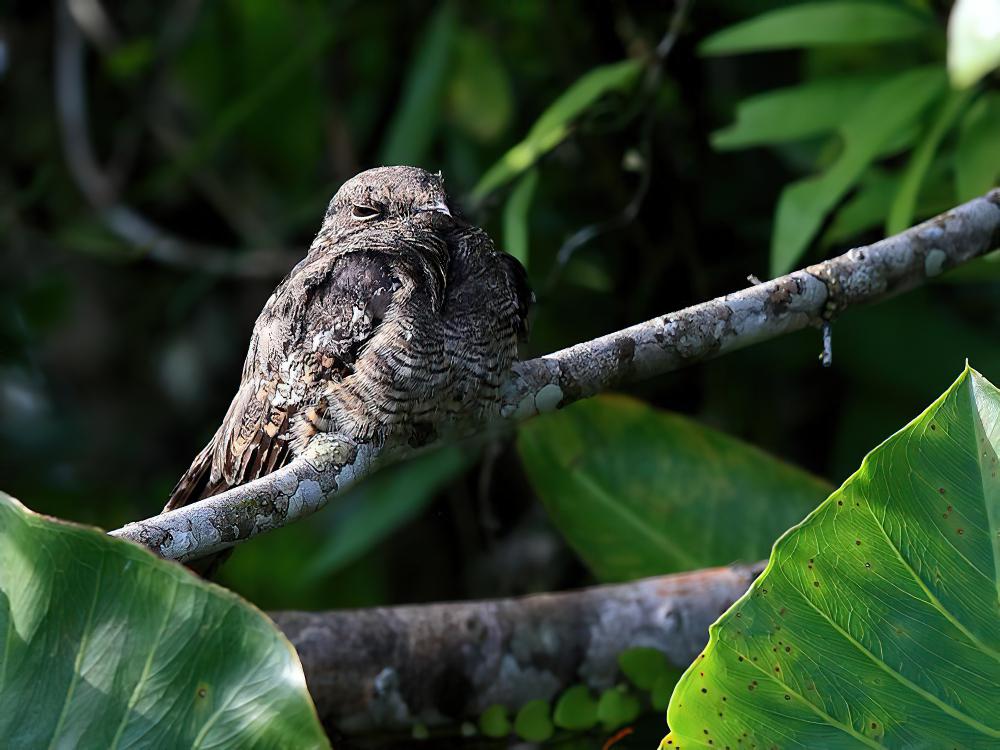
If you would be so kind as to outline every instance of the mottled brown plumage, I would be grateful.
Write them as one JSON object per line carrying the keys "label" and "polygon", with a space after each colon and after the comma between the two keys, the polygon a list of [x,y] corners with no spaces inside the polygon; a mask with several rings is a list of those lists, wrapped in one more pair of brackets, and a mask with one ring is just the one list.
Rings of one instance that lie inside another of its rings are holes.
{"label": "mottled brown plumage", "polygon": [[308,253],[275,290],[255,324],[238,391],[220,427],[173,490],[164,510],[173,509],[257,478],[287,464],[318,432],[336,432],[358,441],[408,440],[435,430],[458,413],[474,416],[495,406],[499,382],[515,357],[518,338],[524,333],[530,296],[523,267],[512,257],[496,250],[488,235],[451,214],[441,178],[410,166],[367,170],[345,183],[331,201],[321,228]]}

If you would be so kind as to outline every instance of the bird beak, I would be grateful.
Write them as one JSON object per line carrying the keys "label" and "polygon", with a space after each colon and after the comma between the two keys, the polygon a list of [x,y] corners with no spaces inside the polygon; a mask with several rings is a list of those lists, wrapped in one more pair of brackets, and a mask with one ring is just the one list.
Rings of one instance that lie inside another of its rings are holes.
{"label": "bird beak", "polygon": [[433,203],[423,205],[418,208],[419,211],[430,211],[442,213],[450,217],[453,216],[448,206],[443,201]]}

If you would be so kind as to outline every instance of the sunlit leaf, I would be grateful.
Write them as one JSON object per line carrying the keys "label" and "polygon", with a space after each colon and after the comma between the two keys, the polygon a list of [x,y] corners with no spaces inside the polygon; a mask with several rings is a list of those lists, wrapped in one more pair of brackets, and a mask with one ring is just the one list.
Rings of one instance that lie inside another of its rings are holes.
{"label": "sunlit leaf", "polygon": [[490,193],[513,179],[534,165],[537,159],[561,143],[570,132],[573,122],[603,96],[612,92],[627,90],[634,82],[643,68],[640,60],[626,60],[621,62],[595,68],[580,78],[552,103],[538,119],[524,139],[512,148],[486,172],[472,191],[472,199],[479,202]]}
{"label": "sunlit leaf", "polygon": [[308,695],[301,666],[291,645],[265,616],[229,591],[203,581],[175,563],[169,563],[132,544],[106,536],[100,530],[60,522],[34,514],[0,492],[0,632],[7,633],[0,661],[0,731],[6,747],[151,747],[254,748],[329,747]]}
{"label": "sunlit leaf", "polygon": [[796,5],[767,12],[713,34],[701,43],[700,52],[707,55],[730,54],[775,49],[832,45],[855,45],[906,40],[927,34],[934,29],[933,19],[906,8],[870,2],[817,2]]}
{"label": "sunlit leaf", "polygon": [[621,580],[727,563],[735,559],[754,560],[764,556],[778,534],[816,505],[830,490],[823,482],[744,443],[679,415],[663,412],[624,396],[601,396],[522,425],[517,445],[530,479],[554,523],[595,574],[603,580]]}
{"label": "sunlit leaf", "polygon": [[873,87],[886,80],[884,75],[857,75],[818,79],[796,86],[768,91],[743,100],[737,105],[736,122],[712,135],[712,143],[715,148],[723,150],[783,142],[819,135],[836,130],[869,95]]}
{"label": "sunlit leaf", "polygon": [[456,27],[456,11],[450,2],[442,2],[430,18],[417,46],[413,59],[405,66],[408,73],[404,82],[402,99],[391,120],[386,137],[379,151],[379,162],[386,165],[421,164],[438,127]]}
{"label": "sunlit leaf", "polygon": [[538,169],[533,169],[524,174],[508,198],[503,210],[502,219],[504,250],[516,258],[527,267],[528,263],[530,242],[529,237],[529,214],[537,185],[538,181]]}
{"label": "sunlit leaf", "polygon": [[710,644],[685,674],[672,697],[668,715],[673,746],[764,747],[800,748],[911,747],[986,748],[1000,745],[1000,715],[997,710],[1000,661],[1000,392],[969,368],[926,412],[869,454],[856,474],[775,545],[768,567],[741,599],[710,628]]}
{"label": "sunlit leaf", "polygon": [[933,66],[907,71],[873,89],[863,105],[844,121],[839,131],[844,145],[836,162],[821,174],[793,183],[784,189],[777,207],[771,252],[771,274],[780,275],[792,269],[799,260],[828,214],[855,183],[889,139],[912,121],[946,89],[945,72]]}
{"label": "sunlit leaf", "polygon": [[957,0],[952,10],[948,26],[948,68],[952,83],[957,89],[971,86],[987,73],[1000,65],[1000,0]]}
{"label": "sunlit leaf", "polygon": [[919,193],[936,152],[942,140],[962,113],[971,96],[971,91],[950,91],[941,104],[938,113],[919,144],[912,154],[889,212],[886,224],[886,235],[892,235],[898,233],[909,227],[914,221]]}
{"label": "sunlit leaf", "polygon": [[955,158],[955,180],[957,199],[964,202],[983,194],[996,185],[1000,174],[1000,93],[991,91],[986,93],[970,107],[961,124]]}

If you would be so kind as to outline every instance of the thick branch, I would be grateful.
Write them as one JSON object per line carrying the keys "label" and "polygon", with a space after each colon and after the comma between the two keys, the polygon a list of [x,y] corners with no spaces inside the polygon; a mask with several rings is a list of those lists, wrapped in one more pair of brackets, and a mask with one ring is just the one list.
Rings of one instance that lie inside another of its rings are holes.
{"label": "thick branch", "polygon": [[[853,306],[878,301],[921,284],[947,270],[1000,247],[1000,189],[922,224],[869,246],[854,249],[841,256],[746,289],[648,321],[544,357],[517,363],[504,386],[503,397],[495,421],[518,421],[626,383],[667,372],[831,319]],[[375,465],[400,457],[407,449],[396,449],[391,456],[368,445],[347,445],[334,436],[324,435],[287,466],[267,476],[198,503],[127,526],[111,533],[146,545],[166,558],[191,560],[231,546],[267,530],[284,525],[320,509],[329,497],[370,472]],[[460,425],[465,431],[482,425]]]}
{"label": "thick branch", "polygon": [[598,692],[621,680],[616,657],[626,649],[639,646],[660,649],[677,668],[686,668],[706,644],[708,626],[744,592],[763,568],[763,563],[750,566],[738,565],[555,594],[542,594],[514,599],[322,612],[273,612],[268,614],[292,641],[303,664],[311,696],[324,723],[351,733],[452,723],[481,714],[489,706],[498,703],[515,710],[534,698],[550,700],[573,684],[582,682]]}

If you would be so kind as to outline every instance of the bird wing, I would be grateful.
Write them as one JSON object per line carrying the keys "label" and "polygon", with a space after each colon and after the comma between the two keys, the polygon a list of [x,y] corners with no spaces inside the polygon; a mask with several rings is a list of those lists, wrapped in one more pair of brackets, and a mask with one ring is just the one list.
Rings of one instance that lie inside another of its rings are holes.
{"label": "bird wing", "polygon": [[216,435],[199,454],[173,490],[164,510],[171,510],[263,476],[286,464],[292,458],[292,427],[305,421],[321,430],[326,409],[323,399],[330,385],[351,375],[361,352],[385,320],[401,285],[399,270],[390,246],[360,242],[337,247],[335,252],[312,253],[291,272],[268,301],[256,323],[239,388]]}

